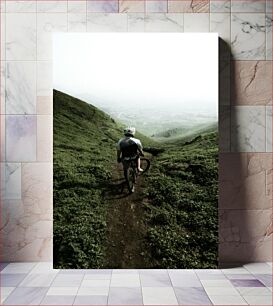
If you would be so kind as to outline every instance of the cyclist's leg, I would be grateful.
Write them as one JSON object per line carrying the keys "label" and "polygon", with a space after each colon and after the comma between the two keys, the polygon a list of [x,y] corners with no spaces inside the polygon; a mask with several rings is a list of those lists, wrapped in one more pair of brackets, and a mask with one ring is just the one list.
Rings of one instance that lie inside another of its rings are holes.
{"label": "cyclist's leg", "polygon": [[136,161],[137,165],[137,168],[139,172],[143,172],[143,169],[141,167],[141,161],[139,156],[138,156]]}

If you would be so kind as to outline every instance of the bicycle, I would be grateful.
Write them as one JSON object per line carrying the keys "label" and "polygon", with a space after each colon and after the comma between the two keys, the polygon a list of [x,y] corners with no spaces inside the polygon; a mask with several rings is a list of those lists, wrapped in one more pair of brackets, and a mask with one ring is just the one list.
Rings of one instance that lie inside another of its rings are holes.
{"label": "bicycle", "polygon": [[135,189],[135,186],[138,174],[139,175],[141,175],[148,171],[148,170],[150,167],[150,160],[146,158],[142,157],[141,158],[141,166],[143,170],[142,172],[139,172],[137,168],[137,161],[134,157],[134,159],[126,160],[123,161],[124,165],[124,176],[130,193],[133,193]]}

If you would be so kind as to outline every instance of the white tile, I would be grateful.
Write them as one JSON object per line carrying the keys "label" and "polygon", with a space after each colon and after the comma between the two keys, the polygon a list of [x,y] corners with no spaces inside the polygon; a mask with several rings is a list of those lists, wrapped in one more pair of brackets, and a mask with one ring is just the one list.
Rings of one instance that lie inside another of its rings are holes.
{"label": "white tile", "polygon": [[110,286],[110,279],[98,279],[100,280],[96,279],[97,280],[91,279],[87,279],[89,280],[84,280],[82,281],[82,285],[80,286],[85,287],[105,287]]}
{"label": "white tile", "polygon": [[11,13],[20,12],[20,13],[25,12],[36,12],[36,6],[37,2],[35,1],[21,1],[23,0],[17,1],[12,1],[10,0],[6,2],[6,11],[7,13]]}
{"label": "white tile", "polygon": [[271,267],[272,267],[272,262],[265,262]]}
{"label": "white tile", "polygon": [[243,267],[237,267],[239,268],[235,267],[237,268],[233,268],[221,269],[221,271],[225,274],[250,274],[250,272],[246,269]]}
{"label": "white tile", "polygon": [[6,16],[6,60],[36,60],[36,13],[7,13]]}
{"label": "white tile", "polygon": [[219,279],[221,280],[214,280],[210,279],[212,280],[201,280],[202,285],[205,287],[227,287],[225,288],[232,287],[233,289],[233,286],[229,280]]}
{"label": "white tile", "polygon": [[144,32],[145,30],[145,26],[144,13],[128,13],[128,32]]}
{"label": "white tile", "polygon": [[77,294],[78,288],[79,287],[50,287],[47,293],[47,295],[62,295],[64,296],[73,295],[73,296]]}
{"label": "white tile", "polygon": [[271,297],[272,293],[268,288],[264,287],[236,287],[236,288],[242,296],[255,296],[270,295]]}
{"label": "white tile", "polygon": [[212,295],[214,296],[209,296],[210,300],[212,301],[213,305],[248,305],[244,299],[240,296],[236,296],[232,295],[230,296],[224,295],[226,296],[216,295]]}
{"label": "white tile", "polygon": [[221,12],[221,13],[225,12],[229,13],[231,9],[231,5],[230,0],[210,0],[210,12]]}
{"label": "white tile", "polygon": [[87,16],[87,31],[90,32],[127,32],[127,14],[121,13],[118,14],[114,13],[88,13]]}
{"label": "white tile", "polygon": [[63,1],[51,1],[53,0],[48,1],[42,0],[44,1],[37,1],[37,12],[42,13],[49,12],[56,13],[67,12],[67,1],[61,0]]}
{"label": "white tile", "polygon": [[67,32],[67,13],[41,13],[37,15],[37,60],[52,60],[52,32]]}
{"label": "white tile", "polygon": [[240,60],[264,60],[265,58],[266,43],[265,26],[265,14],[249,14],[245,13],[235,14],[237,13],[231,15],[231,51],[235,59]]}
{"label": "white tile", "polygon": [[31,61],[27,62],[15,61],[17,62],[7,62],[6,65],[6,114],[36,114],[36,63]]}
{"label": "white tile", "polygon": [[168,8],[167,6],[168,6],[167,0],[148,0],[150,1],[146,1],[146,12],[151,12],[151,13],[155,12],[158,13],[163,12],[167,12]]}
{"label": "white tile", "polygon": [[244,267],[245,268],[250,272],[253,274],[272,274],[272,268],[268,265],[265,263],[252,263],[248,264],[245,264]]}
{"label": "white tile", "polygon": [[266,141],[265,136],[266,136],[265,127],[265,106],[239,106],[232,109],[231,118],[231,135],[232,137],[231,142],[231,146],[232,152],[265,152],[265,145]]}
{"label": "white tile", "polygon": [[56,277],[56,273],[50,273],[48,274],[31,274],[27,275],[24,279],[20,284],[20,287],[49,287],[52,283],[55,277]]}
{"label": "white tile", "polygon": [[207,13],[188,13],[184,14],[184,32],[209,32],[210,28],[209,18],[209,14]]}
{"label": "white tile", "polygon": [[210,32],[214,32],[218,33],[220,38],[224,40],[225,42],[230,43],[230,14],[226,13],[211,13],[210,16]]}
{"label": "white tile", "polygon": [[1,295],[0,293],[1,301],[1,305],[5,300],[15,288],[16,287],[1,287]]}
{"label": "white tile", "polygon": [[272,60],[272,14],[268,13],[266,15],[266,60]]}
{"label": "white tile", "polygon": [[142,287],[143,301],[144,305],[178,305],[178,304],[174,291],[172,287]]}
{"label": "white tile", "polygon": [[266,0],[266,12],[272,12],[272,0]]}
{"label": "white tile", "polygon": [[231,11],[234,12],[238,12],[255,13],[259,13],[265,12],[265,10],[266,0],[231,0]]}
{"label": "white tile", "polygon": [[71,32],[86,32],[87,28],[87,20],[86,13],[72,13],[68,14],[68,31]]}
{"label": "white tile", "polygon": [[78,287],[81,285],[84,274],[58,274],[55,278],[51,286],[54,287]]}
{"label": "white tile", "polygon": [[73,0],[71,1],[69,0],[68,3],[68,12],[71,13],[84,13],[86,12],[87,2],[88,1],[82,0],[84,1],[75,0],[77,1]]}
{"label": "white tile", "polygon": [[29,273],[33,268],[36,264],[37,263],[12,263],[8,264],[1,272],[1,274],[14,274]]}
{"label": "white tile", "polygon": [[[6,17],[5,13],[2,13],[1,11],[0,19],[1,17],[0,23],[1,21],[1,42],[0,40],[1,45],[0,47],[1,53],[0,58],[1,60],[5,60],[6,58]],[[3,66],[2,63],[1,66]]]}
{"label": "white tile", "polygon": [[266,296],[261,295],[257,296],[244,296],[244,298],[250,306],[251,305],[272,305],[272,296]]}
{"label": "white tile", "polygon": [[110,280],[111,278],[111,274],[85,274],[84,276],[84,280]]}
{"label": "white tile", "polygon": [[21,199],[21,163],[6,163],[5,162],[3,171],[4,175],[2,176],[5,181],[4,185],[2,185],[4,188],[2,195],[4,199]]}
{"label": "white tile", "polygon": [[78,292],[77,295],[88,296],[94,296],[103,295],[107,296],[109,292],[109,286],[103,287],[97,287],[91,286],[93,287],[80,287]]}
{"label": "white tile", "polygon": [[129,274],[112,274],[111,283],[111,287],[136,287],[140,286],[140,279],[139,275]]}
{"label": "white tile", "polygon": [[35,274],[50,273],[57,273],[60,271],[57,269],[53,269],[53,263],[51,262],[39,262],[41,263],[37,263],[34,268],[30,271],[30,274],[35,273]]}
{"label": "white tile", "polygon": [[239,295],[238,291],[233,287],[206,287],[204,288],[206,292],[209,296],[214,296],[218,295],[222,296],[226,295],[225,296]]}
{"label": "white tile", "polygon": [[[1,68],[0,66],[1,72],[0,70],[1,76],[0,74],[1,82],[0,86],[1,93],[1,97],[0,95],[1,100],[0,111],[1,114],[5,114],[6,112],[6,99],[5,90],[6,86],[5,82],[6,76],[6,66],[4,61],[2,61],[0,62]],[[2,146],[4,145],[3,143]]]}
{"label": "white tile", "polygon": [[272,106],[266,106],[266,152],[272,152]]}
{"label": "white tile", "polygon": [[160,13],[152,14],[146,14],[144,18],[145,22],[145,31],[148,32],[183,32],[183,14],[175,13],[166,13],[168,14]]}

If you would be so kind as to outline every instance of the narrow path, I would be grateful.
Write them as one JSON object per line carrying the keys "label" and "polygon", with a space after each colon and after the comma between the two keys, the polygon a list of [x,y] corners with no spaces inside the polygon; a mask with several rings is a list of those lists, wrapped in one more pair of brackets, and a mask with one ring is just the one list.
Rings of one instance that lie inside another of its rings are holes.
{"label": "narrow path", "polygon": [[122,165],[113,165],[113,175],[111,184],[106,195],[107,206],[107,215],[106,220],[107,224],[106,247],[106,259],[105,268],[144,268],[149,266],[149,252],[145,240],[147,228],[145,224],[145,213],[143,205],[143,193],[145,181],[145,177],[143,176],[138,177],[134,194],[129,194],[123,175]]}

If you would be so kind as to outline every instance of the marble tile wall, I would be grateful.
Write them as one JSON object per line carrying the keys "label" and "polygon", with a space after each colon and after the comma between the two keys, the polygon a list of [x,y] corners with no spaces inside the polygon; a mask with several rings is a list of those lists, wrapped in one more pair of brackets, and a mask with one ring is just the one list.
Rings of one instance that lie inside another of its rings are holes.
{"label": "marble tile wall", "polygon": [[272,172],[272,0],[101,0],[17,1],[7,0],[0,0],[1,26],[1,72],[1,105],[0,109],[1,143],[1,240],[1,261],[35,261],[50,260],[52,256],[52,101],[51,32],[101,32],[105,31],[120,32],[218,32],[220,37],[219,89],[220,135],[219,204],[219,257],[222,265],[230,262],[271,261]]}

